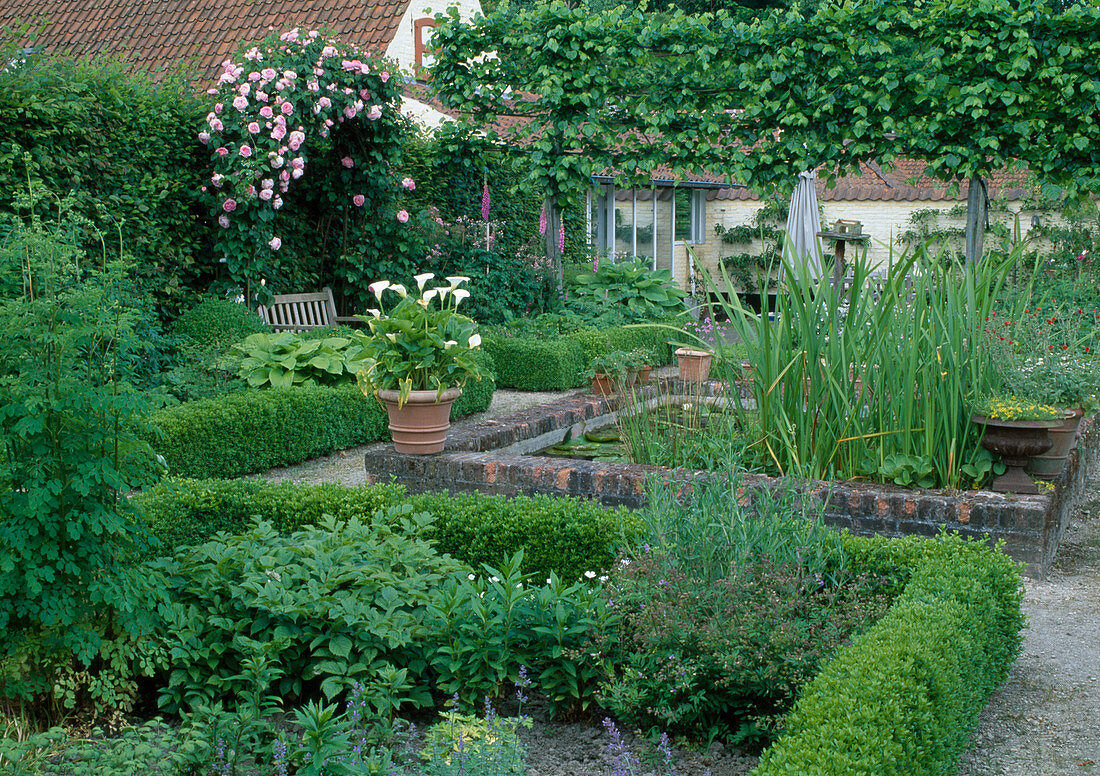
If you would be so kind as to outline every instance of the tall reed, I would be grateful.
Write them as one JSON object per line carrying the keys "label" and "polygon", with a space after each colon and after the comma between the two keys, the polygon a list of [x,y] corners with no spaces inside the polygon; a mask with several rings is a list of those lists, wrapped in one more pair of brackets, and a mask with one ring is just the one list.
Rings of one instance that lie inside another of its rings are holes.
{"label": "tall reed", "polygon": [[[798,261],[785,249],[781,284],[777,287],[777,320],[746,308],[735,294],[711,306],[722,310],[741,339],[753,377],[752,392],[760,422],[760,445],[779,473],[824,480],[879,475],[900,463],[925,472],[925,484],[956,488],[964,481],[963,468],[982,455],[978,428],[968,422],[973,399],[996,388],[997,378],[980,349],[985,321],[1023,246],[1018,244],[1007,256],[989,256],[980,263],[957,267],[923,246],[891,259],[883,274],[875,276],[865,258],[855,260],[850,291],[833,288],[829,265],[817,281],[795,271]],[[771,285],[766,280],[762,292],[766,300]],[[733,287],[723,267],[722,274],[727,288]]]}

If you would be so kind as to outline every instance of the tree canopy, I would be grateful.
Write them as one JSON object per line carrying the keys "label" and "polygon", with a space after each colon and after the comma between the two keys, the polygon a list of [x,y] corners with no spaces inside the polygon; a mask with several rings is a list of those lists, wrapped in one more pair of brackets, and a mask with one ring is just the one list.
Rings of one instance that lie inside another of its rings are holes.
{"label": "tree canopy", "polygon": [[[1013,164],[1024,164],[1042,179],[1078,195],[1096,191],[1100,175],[1100,9],[1090,3],[1061,10],[1043,4],[995,0],[858,1],[823,4],[808,16],[797,9],[776,9],[749,24],[723,11],[695,16],[673,9],[657,13],[623,6],[597,13],[556,0],[522,12],[506,8],[467,24],[452,16],[437,29],[435,82],[444,99],[483,124],[508,116],[523,120],[510,137],[527,150],[528,178],[554,202],[569,203],[585,190],[593,173],[614,169],[623,185],[644,179],[661,164],[682,172],[709,170],[762,190],[790,191],[800,170],[818,167],[829,182],[869,161],[886,165],[902,156],[925,160],[928,174],[949,183],[967,181],[982,194],[986,177]],[[978,221],[979,198],[972,195],[971,221]]]}

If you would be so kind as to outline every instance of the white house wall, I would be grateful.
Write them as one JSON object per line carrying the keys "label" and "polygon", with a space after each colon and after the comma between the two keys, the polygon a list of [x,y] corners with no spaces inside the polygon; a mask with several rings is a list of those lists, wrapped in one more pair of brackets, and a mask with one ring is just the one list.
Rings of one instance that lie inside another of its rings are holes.
{"label": "white house wall", "polygon": [[441,0],[411,0],[410,4],[402,18],[397,30],[385,53],[386,57],[397,60],[403,72],[412,72],[416,64],[415,55],[414,21],[421,19],[430,18],[452,7],[457,7],[461,19],[468,19],[483,12],[479,0],[455,0],[448,2]]}

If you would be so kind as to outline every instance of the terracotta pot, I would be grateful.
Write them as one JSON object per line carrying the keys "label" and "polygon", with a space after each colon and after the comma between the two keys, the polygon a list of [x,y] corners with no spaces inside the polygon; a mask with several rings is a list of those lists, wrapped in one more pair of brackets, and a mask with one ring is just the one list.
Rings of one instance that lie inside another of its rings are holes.
{"label": "terracotta pot", "polygon": [[1049,450],[1052,444],[1048,430],[1061,424],[1061,420],[1033,421],[992,419],[975,414],[970,421],[985,427],[981,444],[989,451],[1000,455],[1006,467],[1006,472],[994,480],[990,487],[993,491],[1032,494],[1039,492],[1035,482],[1024,470],[1030,458]]}
{"label": "terracotta pot", "polygon": [[1040,479],[1049,480],[1056,478],[1061,474],[1069,454],[1075,448],[1078,430],[1083,414],[1083,408],[1065,410],[1065,419],[1056,427],[1048,430],[1053,442],[1051,448],[1045,452],[1032,458],[1027,469],[1028,473]]}
{"label": "terracotta pot", "polygon": [[687,348],[681,348],[675,351],[678,361],[680,380],[699,383],[706,381],[709,377],[712,354],[704,351],[700,351]]}
{"label": "terracotta pot", "polygon": [[614,394],[614,381],[611,375],[603,373],[596,373],[592,380],[591,389],[593,394],[606,396]]}
{"label": "terracotta pot", "polygon": [[412,391],[404,404],[398,408],[399,391],[393,390],[377,390],[377,396],[386,406],[389,418],[389,426],[396,451],[404,454],[423,455],[438,453],[443,451],[450,422],[450,413],[453,402],[462,394],[462,388],[456,387],[447,390],[437,399],[437,392],[433,390]]}
{"label": "terracotta pot", "polygon": [[652,369],[652,367],[647,365],[640,367],[637,371],[637,378],[636,382],[639,384],[645,384],[649,381]]}

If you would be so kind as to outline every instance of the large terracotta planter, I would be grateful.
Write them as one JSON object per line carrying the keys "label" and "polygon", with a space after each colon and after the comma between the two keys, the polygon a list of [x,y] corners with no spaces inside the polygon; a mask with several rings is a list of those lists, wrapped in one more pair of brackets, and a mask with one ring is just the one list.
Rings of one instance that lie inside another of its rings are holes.
{"label": "large terracotta planter", "polygon": [[604,396],[612,395],[615,391],[615,383],[612,376],[604,373],[596,373],[592,380],[591,386],[591,390],[593,394]]}
{"label": "large terracotta planter", "polygon": [[975,414],[970,421],[984,426],[985,430],[981,444],[989,451],[1000,455],[1006,467],[1006,472],[992,481],[991,489],[998,492],[1033,494],[1039,492],[1034,480],[1023,470],[1031,457],[1047,451],[1053,444],[1048,430],[1059,425],[1061,420],[1038,421],[1010,420],[993,419]]}
{"label": "large terracotta planter", "polygon": [[712,354],[707,352],[685,348],[680,348],[675,351],[678,361],[680,379],[686,382],[702,383],[709,378]]}
{"label": "large terracotta planter", "polygon": [[1060,475],[1070,452],[1075,448],[1078,430],[1083,414],[1083,408],[1066,410],[1065,419],[1056,427],[1048,430],[1053,442],[1051,448],[1045,452],[1032,458],[1027,470],[1032,476],[1049,481]]}
{"label": "large terracotta planter", "polygon": [[452,404],[463,393],[461,388],[455,387],[447,390],[440,396],[433,390],[412,391],[406,402],[398,408],[399,392],[394,390],[379,390],[376,395],[386,406],[389,418],[389,427],[396,452],[417,455],[437,454],[444,449]]}

